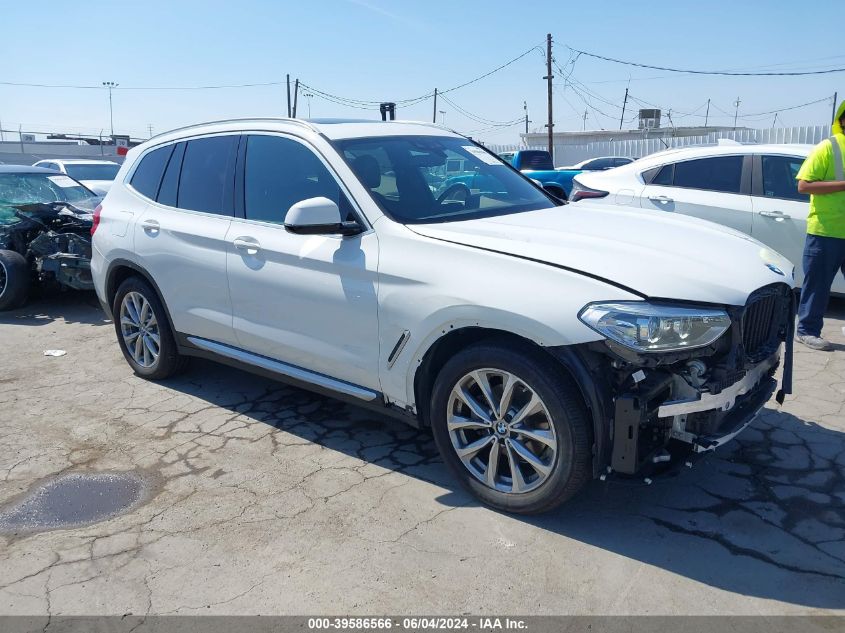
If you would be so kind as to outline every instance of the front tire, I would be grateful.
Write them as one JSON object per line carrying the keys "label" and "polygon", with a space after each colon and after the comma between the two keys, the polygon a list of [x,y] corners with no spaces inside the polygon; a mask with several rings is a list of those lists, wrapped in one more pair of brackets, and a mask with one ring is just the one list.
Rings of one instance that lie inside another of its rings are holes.
{"label": "front tire", "polygon": [[443,459],[463,485],[485,504],[504,511],[520,513],[537,513],[550,510],[575,495],[591,477],[591,457],[592,435],[588,415],[579,390],[569,375],[542,353],[512,345],[481,342],[461,351],[446,363],[436,379],[431,402],[431,421],[434,437]]}
{"label": "front tire", "polygon": [[12,310],[23,305],[27,299],[30,282],[30,272],[27,260],[16,251],[6,250],[0,250],[0,311]]}
{"label": "front tire", "polygon": [[115,295],[112,308],[116,333],[120,347],[127,361],[137,375],[152,380],[160,380],[168,378],[182,371],[186,365],[186,359],[180,355],[163,304],[156,293],[146,281],[137,277],[130,277],[121,283]]}

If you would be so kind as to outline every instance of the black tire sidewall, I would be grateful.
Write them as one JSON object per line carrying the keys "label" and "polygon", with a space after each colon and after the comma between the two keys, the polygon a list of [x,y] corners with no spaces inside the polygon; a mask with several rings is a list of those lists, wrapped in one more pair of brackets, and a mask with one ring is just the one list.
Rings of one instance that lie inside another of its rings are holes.
{"label": "black tire sidewall", "polygon": [[[486,504],[504,511],[522,513],[534,513],[549,510],[574,495],[589,478],[590,446],[586,410],[575,383],[552,363],[538,354],[526,353],[508,345],[477,344],[460,352],[446,363],[437,377],[431,399],[431,424],[435,441],[446,464],[465,487]],[[446,424],[446,417],[449,396],[456,382],[471,371],[484,368],[493,368],[507,371],[517,376],[533,389],[543,401],[551,417],[558,443],[552,474],[537,489],[516,495],[492,490],[471,474],[455,453]]]}
{"label": "black tire sidewall", "polygon": [[[181,365],[177,347],[164,306],[157,293],[146,281],[136,277],[130,277],[122,282],[115,294],[112,306],[115,330],[120,348],[126,360],[135,373],[139,376],[153,380],[163,379],[169,377],[178,371]],[[136,292],[142,295],[149,303],[153,311],[158,325],[160,342],[160,352],[157,361],[150,367],[143,367],[135,362],[128,350],[122,335],[120,323],[121,305],[125,296],[131,292]]]}
{"label": "black tire sidewall", "polygon": [[0,263],[5,271],[6,277],[5,287],[0,288],[0,310],[10,310],[21,306],[26,301],[30,284],[30,271],[28,262],[24,257],[15,251],[7,250],[0,250]]}

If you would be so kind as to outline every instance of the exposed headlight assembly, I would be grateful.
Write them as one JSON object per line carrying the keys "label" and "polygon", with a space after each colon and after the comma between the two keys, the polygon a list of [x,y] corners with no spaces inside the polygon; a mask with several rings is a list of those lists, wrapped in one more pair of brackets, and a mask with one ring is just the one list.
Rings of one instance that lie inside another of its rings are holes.
{"label": "exposed headlight assembly", "polygon": [[579,320],[609,339],[638,352],[670,352],[707,346],[716,340],[730,328],[730,318],[724,310],[691,308],[667,305],[658,305],[645,302],[614,302],[589,304],[579,313]]}

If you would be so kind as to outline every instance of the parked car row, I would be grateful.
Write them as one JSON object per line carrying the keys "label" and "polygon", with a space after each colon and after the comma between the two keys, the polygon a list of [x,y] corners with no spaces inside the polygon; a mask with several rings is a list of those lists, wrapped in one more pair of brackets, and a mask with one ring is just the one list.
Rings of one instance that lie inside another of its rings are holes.
{"label": "parked car row", "polygon": [[[628,165],[604,172],[582,173],[576,177],[570,200],[579,204],[611,204],[622,209],[642,209],[696,217],[713,222],[751,236],[775,251],[784,255],[796,266],[795,275],[797,285],[803,281],[802,256],[809,210],[809,196],[798,192],[795,176],[813,146],[802,145],[747,145],[732,144],[667,150],[641,159]],[[833,293],[845,294],[845,278],[838,276],[833,285]]]}
{"label": "parked car row", "polygon": [[[640,475],[670,460],[716,448],[744,429],[776,389],[775,371],[784,363],[781,396],[790,391],[791,346],[794,313],[792,263],[746,235],[685,214],[634,210],[615,203],[627,194],[605,192],[603,200],[567,205],[543,185],[468,139],[433,125],[393,122],[313,121],[268,119],[219,122],[174,130],[130,150],[108,195],[94,212],[91,270],[97,295],[114,322],[118,345],[135,374],[157,381],[183,370],[189,356],[207,357],[332,395],[431,429],[447,467],[484,503],[512,512],[546,511],[571,497],[590,479],[609,472]],[[608,177],[629,169],[642,190],[663,170],[659,158],[646,186],[638,162],[607,172]],[[580,191],[599,191],[598,183],[583,184]]]}
{"label": "parked car row", "polygon": [[112,161],[79,159],[50,159],[36,162],[33,166],[53,170],[68,175],[81,183],[96,194],[104,196],[108,191],[109,187],[119,171],[120,165]]}

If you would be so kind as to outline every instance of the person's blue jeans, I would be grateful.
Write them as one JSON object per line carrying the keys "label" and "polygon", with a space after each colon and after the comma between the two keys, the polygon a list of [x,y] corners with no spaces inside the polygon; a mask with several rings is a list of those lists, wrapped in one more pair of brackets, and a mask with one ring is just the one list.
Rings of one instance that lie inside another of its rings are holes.
{"label": "person's blue jeans", "polygon": [[831,286],[837,273],[841,271],[845,276],[845,239],[807,234],[803,256],[804,279],[798,312],[799,321],[797,331],[798,335],[820,336],[823,324],[823,317],[828,303]]}

